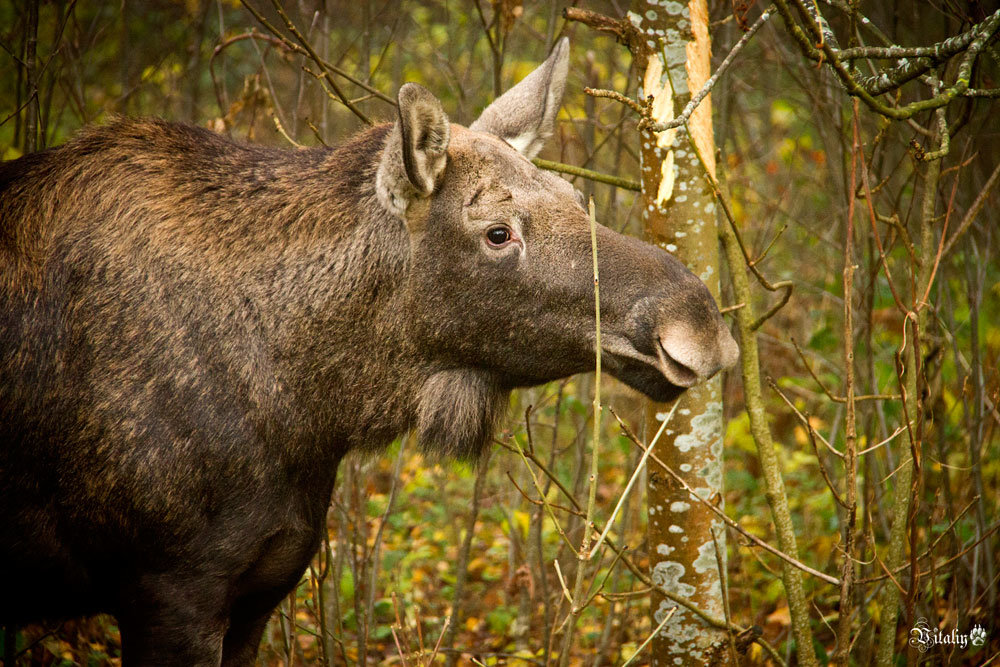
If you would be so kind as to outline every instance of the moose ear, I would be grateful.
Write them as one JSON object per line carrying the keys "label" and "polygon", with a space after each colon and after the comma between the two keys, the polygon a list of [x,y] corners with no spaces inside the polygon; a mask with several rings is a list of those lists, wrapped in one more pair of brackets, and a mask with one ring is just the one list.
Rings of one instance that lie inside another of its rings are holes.
{"label": "moose ear", "polygon": [[403,217],[410,202],[417,197],[426,197],[432,194],[439,178],[447,165],[447,150],[450,139],[450,123],[438,99],[424,87],[414,83],[407,83],[402,86],[397,94],[398,118],[387,139],[376,176],[376,189],[379,201],[396,216]]}
{"label": "moose ear", "polygon": [[536,156],[553,132],[555,119],[562,101],[569,66],[569,40],[565,37],[558,41],[548,59],[520,82],[492,103],[470,127],[471,130],[490,133],[503,139],[526,157],[530,159]]}

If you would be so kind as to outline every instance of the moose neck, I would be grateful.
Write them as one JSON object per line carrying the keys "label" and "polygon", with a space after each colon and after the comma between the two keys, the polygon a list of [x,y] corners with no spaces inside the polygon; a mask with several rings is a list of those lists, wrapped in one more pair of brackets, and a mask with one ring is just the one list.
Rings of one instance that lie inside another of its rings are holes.
{"label": "moose neck", "polygon": [[[281,337],[288,362],[283,372],[295,397],[288,422],[301,419],[310,425],[302,434],[305,449],[320,447],[342,453],[353,448],[376,450],[413,427],[426,450],[475,459],[491,441],[496,425],[504,413],[510,391],[494,373],[435,360],[417,344],[410,313],[413,296],[407,288],[410,271],[410,237],[403,221],[387,212],[375,197],[374,176],[387,129],[386,125],[366,131],[328,154],[320,171],[302,178],[323,180],[328,200],[315,204],[332,213],[332,219],[311,224],[322,231],[310,235],[310,263],[289,267],[281,283],[308,287],[311,308],[295,309]],[[274,303],[287,304],[287,294]]]}

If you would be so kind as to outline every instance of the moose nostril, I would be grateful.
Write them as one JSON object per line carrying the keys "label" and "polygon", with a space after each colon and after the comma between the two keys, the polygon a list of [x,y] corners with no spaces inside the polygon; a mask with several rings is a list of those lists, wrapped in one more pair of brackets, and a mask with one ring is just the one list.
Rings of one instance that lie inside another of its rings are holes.
{"label": "moose nostril", "polygon": [[673,384],[684,387],[690,387],[697,383],[699,378],[699,373],[678,359],[670,353],[664,345],[662,340],[657,340],[657,356],[660,363],[661,371]]}
{"label": "moose nostril", "polygon": [[674,322],[662,328],[658,337],[662,367],[665,375],[674,383],[690,386],[699,380],[711,378],[721,370],[731,367],[737,361],[739,350],[729,331],[720,321],[718,327],[696,327],[680,322]]}
{"label": "moose nostril", "polygon": [[714,362],[716,342],[711,335],[707,340],[705,334],[699,335],[695,328],[676,322],[662,329],[658,338],[663,351],[677,363],[699,376],[705,377],[708,372],[714,370]]}

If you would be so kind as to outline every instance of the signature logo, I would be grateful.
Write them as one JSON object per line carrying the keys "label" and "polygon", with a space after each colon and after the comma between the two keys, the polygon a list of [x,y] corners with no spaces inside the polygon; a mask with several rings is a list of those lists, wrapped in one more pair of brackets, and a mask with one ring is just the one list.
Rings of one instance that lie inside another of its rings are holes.
{"label": "signature logo", "polygon": [[950,632],[946,632],[937,627],[930,624],[926,618],[920,617],[910,631],[909,644],[922,653],[926,653],[933,647],[939,645],[951,645],[963,650],[970,646],[979,648],[986,643],[987,635],[986,629],[977,623],[968,633],[958,632],[957,628],[952,628]]}
{"label": "signature logo", "polygon": [[932,640],[932,632],[937,630],[937,628],[932,628],[929,624],[926,618],[921,617],[917,621],[914,626],[910,631],[910,635],[909,644],[917,649],[922,653],[927,652],[934,644]]}

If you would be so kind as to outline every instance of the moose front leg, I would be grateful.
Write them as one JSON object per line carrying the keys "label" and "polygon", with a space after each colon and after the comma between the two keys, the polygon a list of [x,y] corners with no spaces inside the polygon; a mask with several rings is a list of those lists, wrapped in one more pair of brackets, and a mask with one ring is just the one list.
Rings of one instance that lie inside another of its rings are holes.
{"label": "moose front leg", "polygon": [[254,665],[260,641],[270,616],[283,599],[294,592],[316,550],[324,525],[325,514],[318,505],[314,510],[314,524],[310,530],[293,529],[280,531],[271,536],[263,546],[254,566],[243,574],[237,587],[233,592],[228,629],[223,642],[222,667],[250,667]]}
{"label": "moose front leg", "polygon": [[234,614],[223,642],[222,659],[222,667],[250,667],[254,665],[260,642],[267,625],[272,609],[268,609],[252,617]]}
{"label": "moose front leg", "polygon": [[225,586],[216,579],[202,576],[186,577],[170,573],[142,577],[139,584],[129,589],[123,597],[118,619],[122,635],[123,663],[129,667],[178,666],[216,667],[220,664],[224,639],[228,625]]}
{"label": "moose front leg", "polygon": [[252,667],[255,663],[259,645],[271,614],[283,598],[293,590],[301,572],[298,572],[294,582],[265,593],[259,593],[242,597],[233,604],[229,626],[224,639],[222,654],[222,667]]}

